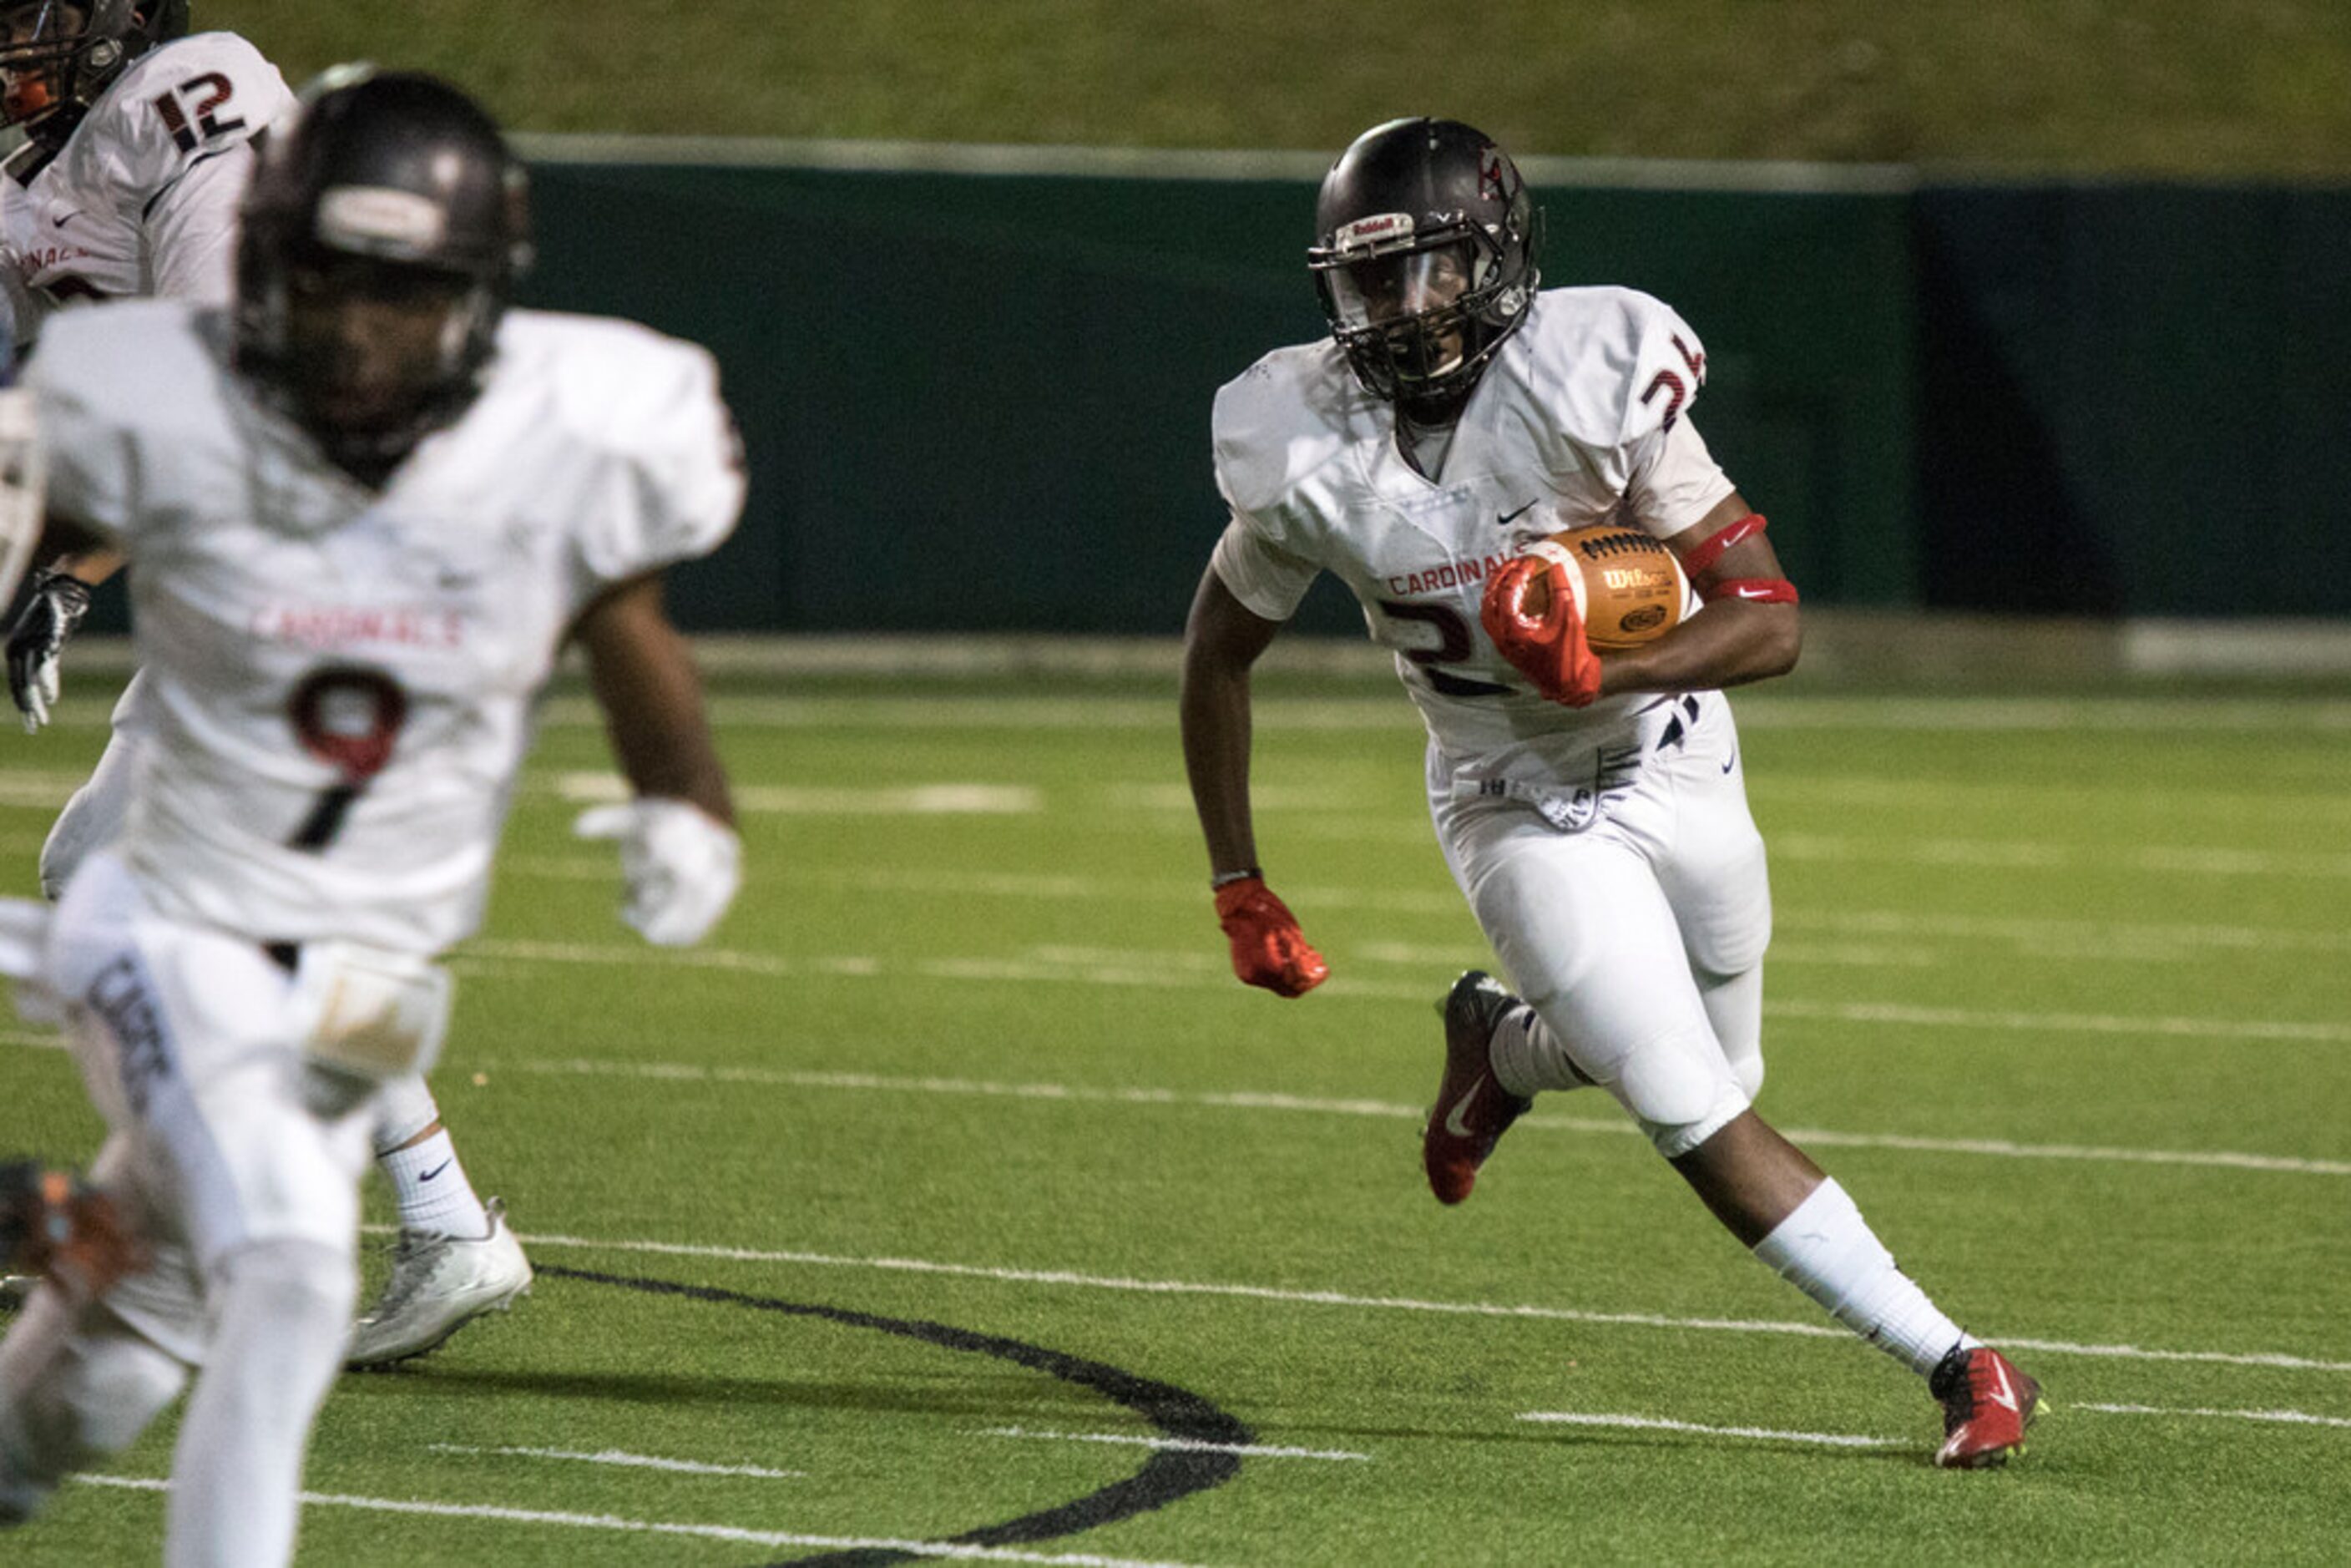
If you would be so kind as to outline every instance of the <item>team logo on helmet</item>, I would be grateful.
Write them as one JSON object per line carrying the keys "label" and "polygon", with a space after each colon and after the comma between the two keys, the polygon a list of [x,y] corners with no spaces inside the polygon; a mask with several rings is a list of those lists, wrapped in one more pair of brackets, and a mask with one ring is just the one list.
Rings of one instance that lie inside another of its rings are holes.
{"label": "team logo on helmet", "polygon": [[1479,188],[1481,197],[1507,204],[1515,193],[1515,170],[1499,147],[1489,143],[1479,154]]}

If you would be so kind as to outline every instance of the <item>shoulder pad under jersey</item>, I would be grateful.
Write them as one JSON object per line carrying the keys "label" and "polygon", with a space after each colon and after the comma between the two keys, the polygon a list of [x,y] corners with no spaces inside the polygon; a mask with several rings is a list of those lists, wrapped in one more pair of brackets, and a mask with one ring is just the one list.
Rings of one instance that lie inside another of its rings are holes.
{"label": "shoulder pad under jersey", "polygon": [[51,324],[24,378],[33,392],[43,439],[50,450],[49,500],[56,514],[118,537],[131,525],[141,486],[152,479],[140,452],[149,443],[185,443],[219,425],[221,369],[199,332],[197,309],[183,301],[150,299],[63,313]]}
{"label": "shoulder pad under jersey", "polygon": [[1670,426],[1683,415],[1705,382],[1706,354],[1698,335],[1668,305],[1635,289],[1595,286],[1543,291],[1524,330],[1533,387],[1574,438],[1596,446],[1624,446]]}
{"label": "shoulder pad under jersey", "polygon": [[744,500],[745,478],[739,437],[720,392],[717,362],[705,348],[619,319],[510,309],[502,321],[486,397],[524,399],[534,412],[555,423],[574,447],[612,464],[616,478],[606,488],[604,516],[580,519],[588,564],[596,576],[611,580],[713,549],[733,530]]}
{"label": "shoulder pad under jersey", "polygon": [[1214,402],[1212,425],[1217,480],[1228,503],[1244,514],[1255,514],[1275,504],[1355,438],[1351,426],[1369,411],[1371,400],[1360,388],[1334,343],[1325,341],[1273,350],[1218,391]]}
{"label": "shoulder pad under jersey", "polygon": [[142,55],[104,92],[72,134],[58,162],[60,177],[84,191],[111,190],[135,222],[190,166],[254,138],[291,108],[295,99],[279,71],[251,44],[234,33],[210,32],[178,39]]}

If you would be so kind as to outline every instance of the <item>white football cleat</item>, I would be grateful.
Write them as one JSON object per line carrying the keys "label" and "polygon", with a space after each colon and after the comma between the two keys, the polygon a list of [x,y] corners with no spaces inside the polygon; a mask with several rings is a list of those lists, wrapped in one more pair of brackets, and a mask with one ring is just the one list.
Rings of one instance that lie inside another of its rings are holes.
{"label": "white football cleat", "polygon": [[486,1236],[474,1240],[403,1228],[395,1246],[392,1274],[373,1307],[355,1322],[345,1365],[353,1370],[382,1367],[434,1351],[466,1323],[490,1312],[508,1310],[516,1299],[529,1292],[533,1276],[526,1256],[506,1221],[503,1201],[493,1197],[486,1206],[491,1226]]}

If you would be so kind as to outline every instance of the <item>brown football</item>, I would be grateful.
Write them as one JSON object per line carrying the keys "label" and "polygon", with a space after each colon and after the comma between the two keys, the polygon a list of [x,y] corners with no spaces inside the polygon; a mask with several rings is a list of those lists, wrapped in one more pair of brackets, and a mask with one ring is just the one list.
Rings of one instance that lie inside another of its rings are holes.
{"label": "brown football", "polygon": [[[1677,558],[1664,544],[1636,528],[1617,524],[1602,524],[1560,532],[1530,547],[1528,552],[1562,564],[1583,612],[1587,641],[1596,652],[1625,650],[1653,641],[1679,622],[1685,600],[1685,579]],[[1528,597],[1527,610],[1540,614],[1545,607],[1539,589]]]}

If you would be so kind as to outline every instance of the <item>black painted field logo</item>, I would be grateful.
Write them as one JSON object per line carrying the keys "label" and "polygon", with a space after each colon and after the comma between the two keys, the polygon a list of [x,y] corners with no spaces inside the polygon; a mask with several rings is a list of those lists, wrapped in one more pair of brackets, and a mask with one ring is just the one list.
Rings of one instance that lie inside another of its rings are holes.
{"label": "black painted field logo", "polygon": [[[1140,1416],[1170,1440],[1209,1447],[1158,1449],[1134,1475],[1069,1502],[940,1539],[940,1546],[1011,1547],[1068,1536],[1152,1511],[1229,1481],[1240,1471],[1241,1455],[1228,1450],[1252,1446],[1253,1429],[1199,1395],[1101,1363],[1022,1342],[920,1320],[899,1319],[820,1304],[794,1302],[702,1286],[539,1264],[538,1275],[823,1321],[1001,1360],[1087,1388]],[[799,1568],[876,1568],[882,1564],[930,1560],[925,1553],[877,1546],[789,1560]]]}

